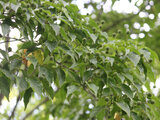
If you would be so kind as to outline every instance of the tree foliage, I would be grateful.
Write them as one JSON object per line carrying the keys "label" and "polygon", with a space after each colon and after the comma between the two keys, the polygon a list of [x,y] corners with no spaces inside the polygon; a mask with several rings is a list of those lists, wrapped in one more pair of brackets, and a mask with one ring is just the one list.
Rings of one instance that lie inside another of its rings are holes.
{"label": "tree foliage", "polygon": [[[23,100],[26,110],[31,97],[36,93],[43,98],[46,98],[36,108],[45,103],[44,109],[30,119],[49,119],[50,115],[58,119],[72,119],[76,120],[89,119],[96,119],[100,120],[107,119],[115,119],[119,120],[118,117],[123,118],[136,120],[141,119],[151,119],[156,116],[151,111],[154,103],[158,103],[157,98],[151,99],[152,95],[148,95],[142,88],[144,85],[151,93],[150,82],[156,83],[156,75],[154,71],[154,66],[159,62],[157,54],[149,48],[141,44],[136,40],[129,39],[129,34],[125,34],[124,37],[118,38],[113,35],[108,35],[90,16],[81,15],[76,5],[66,3],[62,0],[57,1],[37,0],[11,0],[7,1],[3,0],[0,3],[0,19],[2,31],[1,41],[12,46],[14,41],[20,41],[17,51],[11,54],[8,46],[5,50],[0,49],[0,52],[3,57],[2,58],[0,66],[0,93],[4,95],[9,101],[9,94],[15,84],[18,88],[20,100]],[[11,29],[15,28],[19,30],[21,37],[19,38],[9,38],[7,35]],[[33,111],[32,112],[23,117],[26,119]],[[10,41],[6,41],[8,37]],[[14,117],[13,113],[10,117]]]}

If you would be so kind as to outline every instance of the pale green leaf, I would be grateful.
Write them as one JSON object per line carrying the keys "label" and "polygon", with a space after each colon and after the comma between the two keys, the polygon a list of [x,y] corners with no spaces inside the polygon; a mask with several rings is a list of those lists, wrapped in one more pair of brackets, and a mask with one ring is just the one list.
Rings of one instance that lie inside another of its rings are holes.
{"label": "pale green leaf", "polygon": [[27,78],[27,81],[31,87],[31,89],[32,87],[34,91],[39,95],[43,94],[42,93],[42,85],[40,80],[36,78]]}
{"label": "pale green leaf", "polygon": [[130,87],[124,84],[122,84],[121,87],[122,91],[131,99],[133,99],[133,93],[130,88]]}
{"label": "pale green leaf", "polygon": [[99,87],[92,83],[87,85],[89,86],[89,88],[94,91],[94,92],[97,97],[97,94]]}
{"label": "pale green leaf", "polygon": [[131,61],[132,62],[134,63],[134,66],[138,66],[136,65],[138,64],[140,60],[140,56],[134,53],[129,53],[127,56]]}
{"label": "pale green leaf", "polygon": [[56,70],[58,79],[59,81],[59,85],[62,86],[65,81],[66,76],[64,71],[60,68],[57,68]]}

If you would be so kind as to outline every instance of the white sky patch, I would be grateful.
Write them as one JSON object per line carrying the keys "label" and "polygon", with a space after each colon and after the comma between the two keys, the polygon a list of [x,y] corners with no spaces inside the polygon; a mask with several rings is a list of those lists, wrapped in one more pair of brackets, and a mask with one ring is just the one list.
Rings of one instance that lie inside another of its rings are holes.
{"label": "white sky patch", "polygon": [[144,23],[143,27],[146,32],[149,32],[150,30],[150,26],[146,23]]}
{"label": "white sky patch", "polygon": [[140,6],[143,2],[143,0],[138,0],[136,4],[138,6]]}
{"label": "white sky patch", "polygon": [[148,10],[152,9],[151,8],[150,4],[149,6],[148,4],[145,9]]}
{"label": "white sky patch", "polygon": [[137,22],[135,22],[133,26],[134,26],[135,29],[140,29],[141,25]]}
{"label": "white sky patch", "polygon": [[94,105],[93,104],[89,104],[88,108],[89,106],[89,109],[93,109],[94,107]]}
{"label": "white sky patch", "polygon": [[137,34],[132,34],[129,36],[133,39],[137,39]]}
{"label": "white sky patch", "polygon": [[148,13],[146,12],[140,12],[139,15],[139,17],[144,18],[144,17],[148,17]]}
{"label": "white sky patch", "polygon": [[116,2],[115,3],[113,6],[113,10],[115,10],[120,13],[133,13],[131,12],[136,13],[140,10],[135,6],[135,4],[137,0],[132,0],[131,4],[128,0],[121,0]]}
{"label": "white sky patch", "polygon": [[154,19],[155,15],[154,17],[154,14],[149,14],[149,18],[152,19]]}
{"label": "white sky patch", "polygon": [[112,11],[111,10],[112,1],[111,0],[107,0],[103,6],[103,9],[105,13]]}
{"label": "white sky patch", "polygon": [[139,36],[139,38],[144,38],[145,36],[145,34],[144,33],[140,33]]}

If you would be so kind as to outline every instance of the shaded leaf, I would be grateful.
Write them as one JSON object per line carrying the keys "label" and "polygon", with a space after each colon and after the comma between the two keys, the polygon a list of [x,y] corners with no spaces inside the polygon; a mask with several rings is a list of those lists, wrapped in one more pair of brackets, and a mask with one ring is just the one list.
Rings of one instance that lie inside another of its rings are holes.
{"label": "shaded leaf", "polygon": [[45,44],[51,53],[56,47],[57,45],[57,42],[56,41],[52,41],[52,42],[47,41],[46,43],[45,41]]}
{"label": "shaded leaf", "polygon": [[130,117],[130,109],[128,105],[128,104],[123,101],[119,101],[121,102],[116,102],[116,103],[122,110],[126,112],[129,117]]}
{"label": "shaded leaf", "polygon": [[124,84],[122,84],[121,87],[122,91],[131,99],[133,98],[133,93],[130,88],[130,87]]}
{"label": "shaded leaf", "polygon": [[8,101],[9,100],[10,86],[7,78],[5,77],[0,77],[0,93],[7,97]]}
{"label": "shaded leaf", "polygon": [[59,81],[59,85],[62,86],[65,81],[66,75],[65,77],[65,73],[61,68],[57,68],[56,70],[58,79]]}
{"label": "shaded leaf", "polygon": [[9,25],[5,24],[1,24],[1,28],[2,30],[3,36],[5,36],[9,33],[10,27]]}
{"label": "shaded leaf", "polygon": [[135,64],[133,65],[137,66],[137,64],[138,64],[140,60],[140,56],[134,53],[130,53],[126,56]]}
{"label": "shaded leaf", "polygon": [[24,99],[23,99],[25,107],[25,109],[26,109],[32,94],[33,90],[30,88],[26,90],[24,94]]}
{"label": "shaded leaf", "polygon": [[87,85],[89,86],[89,88],[94,91],[94,92],[97,97],[97,94],[99,87],[92,83]]}
{"label": "shaded leaf", "polygon": [[43,94],[42,93],[42,85],[39,79],[35,78],[27,78],[27,82],[30,84],[31,88],[33,88],[34,91],[39,95]]}

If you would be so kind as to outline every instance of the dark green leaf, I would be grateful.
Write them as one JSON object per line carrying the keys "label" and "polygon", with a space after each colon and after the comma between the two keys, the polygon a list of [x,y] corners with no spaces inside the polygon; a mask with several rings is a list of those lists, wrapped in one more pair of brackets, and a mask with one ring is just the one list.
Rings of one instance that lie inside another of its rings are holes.
{"label": "dark green leaf", "polygon": [[26,109],[32,94],[33,90],[30,88],[26,90],[24,94],[24,101],[25,109]]}
{"label": "dark green leaf", "polygon": [[0,93],[7,97],[8,101],[9,100],[10,86],[10,85],[7,78],[5,77],[0,77]]}

